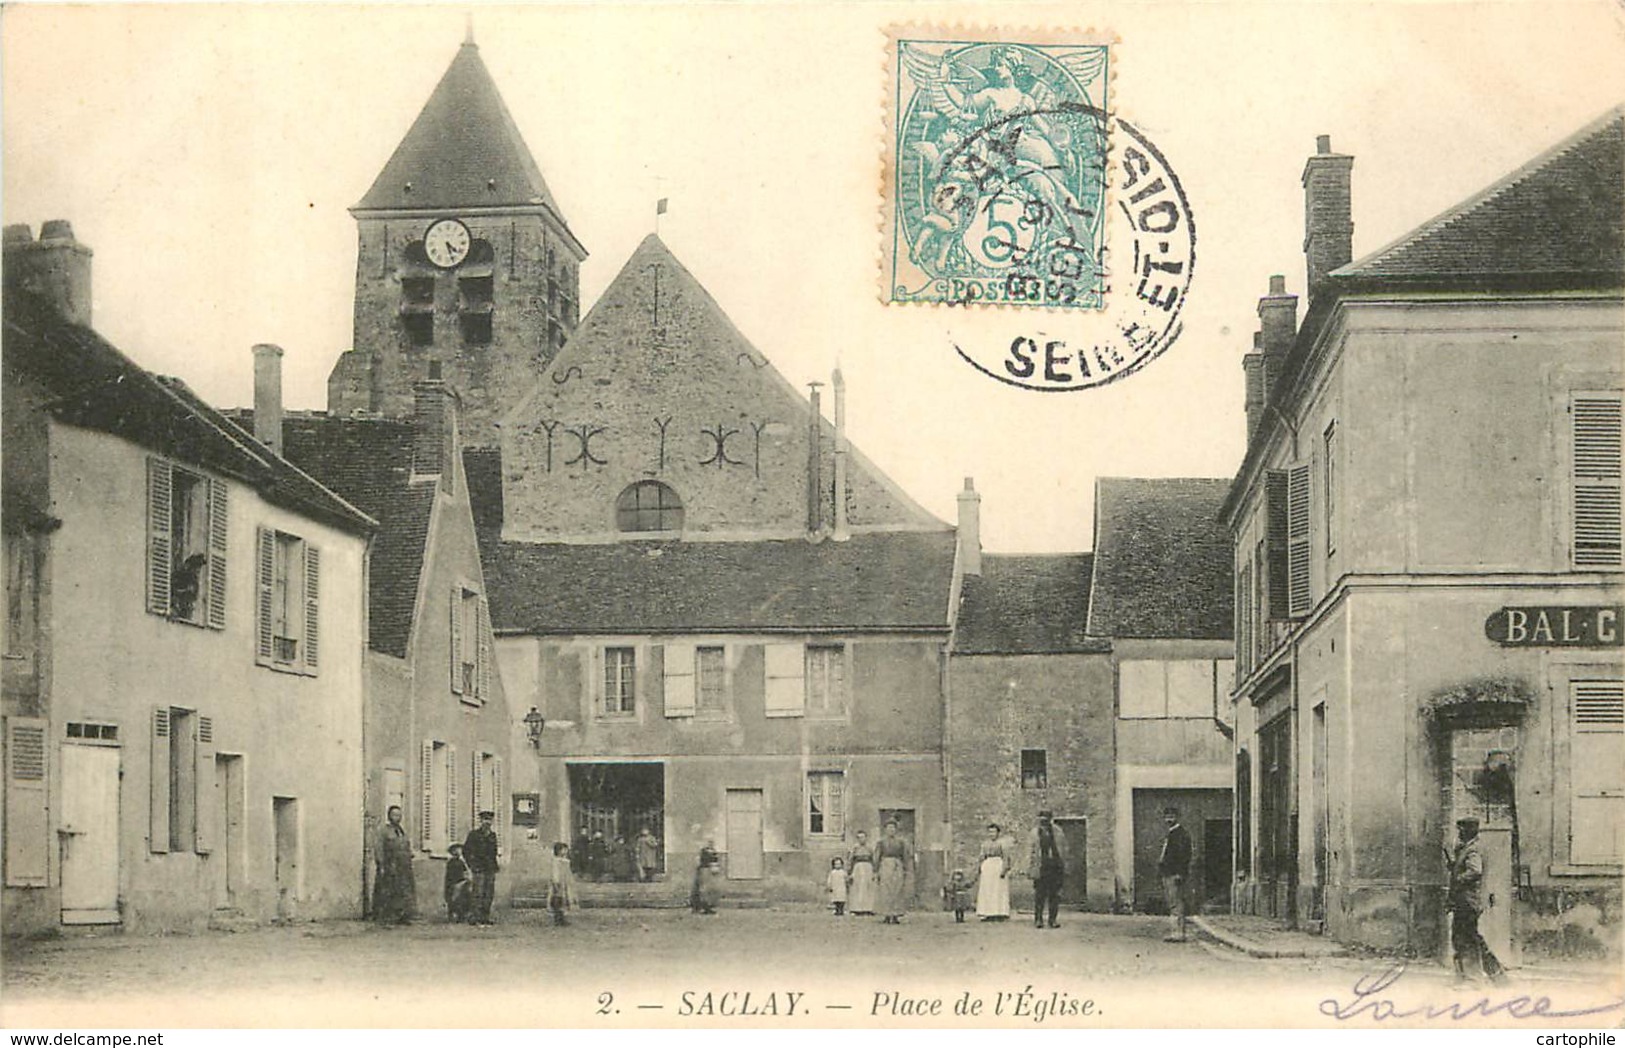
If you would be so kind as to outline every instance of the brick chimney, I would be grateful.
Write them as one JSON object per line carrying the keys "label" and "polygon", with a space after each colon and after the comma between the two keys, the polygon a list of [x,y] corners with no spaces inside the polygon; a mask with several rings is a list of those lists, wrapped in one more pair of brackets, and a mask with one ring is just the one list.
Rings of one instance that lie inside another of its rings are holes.
{"label": "brick chimney", "polygon": [[1246,431],[1249,444],[1257,431],[1265,405],[1265,374],[1261,332],[1254,332],[1252,350],[1243,356],[1244,384],[1244,407],[1246,418]]}
{"label": "brick chimney", "polygon": [[455,409],[451,394],[444,381],[436,377],[414,382],[413,449],[412,471],[415,477],[440,476],[449,466],[449,456],[454,453],[452,434]]}
{"label": "brick chimney", "polygon": [[90,327],[92,318],[91,248],[76,241],[69,221],[58,219],[43,223],[39,240],[34,241],[29,225],[23,224],[6,226],[3,233],[5,285],[7,291],[27,291],[46,299],[69,322]]}
{"label": "brick chimney", "polygon": [[980,494],[975,490],[973,477],[965,477],[963,490],[958,494],[958,525],[957,534],[959,559],[962,574],[966,576],[979,576],[982,572],[982,550],[980,536]]}
{"label": "brick chimney", "polygon": [[1316,153],[1308,159],[1302,177],[1305,196],[1305,229],[1304,248],[1307,276],[1307,294],[1311,300],[1321,289],[1327,274],[1352,261],[1351,176],[1353,156],[1333,153],[1329,135],[1319,135]]}
{"label": "brick chimney", "polygon": [[254,436],[277,456],[283,455],[282,348],[272,344],[258,344],[253,347],[254,365]]}
{"label": "brick chimney", "polygon": [[824,529],[822,466],[822,427],[820,382],[809,383],[810,394],[809,447],[807,486],[807,530],[809,538],[821,538]]}
{"label": "brick chimney", "polygon": [[1260,321],[1259,346],[1263,356],[1263,382],[1260,399],[1261,404],[1267,404],[1274,391],[1295,337],[1298,296],[1286,292],[1284,275],[1272,275],[1269,279],[1269,292],[1259,299],[1257,310]]}

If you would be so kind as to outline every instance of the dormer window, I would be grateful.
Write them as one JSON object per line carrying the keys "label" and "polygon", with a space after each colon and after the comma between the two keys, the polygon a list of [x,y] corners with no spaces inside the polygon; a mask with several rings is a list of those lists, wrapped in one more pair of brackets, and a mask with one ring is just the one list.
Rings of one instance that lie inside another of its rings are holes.
{"label": "dormer window", "polygon": [[619,531],[629,533],[681,531],[683,525],[684,513],[682,503],[673,489],[661,482],[646,479],[628,486],[619,496],[616,503],[616,526]]}

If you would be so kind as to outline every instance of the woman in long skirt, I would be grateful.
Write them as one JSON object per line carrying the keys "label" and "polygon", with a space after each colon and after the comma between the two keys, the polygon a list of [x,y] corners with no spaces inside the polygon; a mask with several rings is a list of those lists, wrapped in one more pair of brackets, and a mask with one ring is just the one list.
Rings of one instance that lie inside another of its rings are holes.
{"label": "woman in long skirt", "polygon": [[708,840],[700,855],[694,886],[694,909],[701,914],[715,914],[720,902],[722,883],[721,859],[712,842]]}
{"label": "woman in long skirt", "polygon": [[874,915],[876,905],[876,885],[875,856],[865,831],[857,831],[856,843],[847,861],[849,887],[848,906],[849,912],[856,916]]}
{"label": "woman in long skirt", "polygon": [[987,827],[987,837],[982,846],[975,908],[982,921],[1008,920],[1010,912],[1009,856],[998,825],[990,823]]}
{"label": "woman in long skirt", "polygon": [[898,924],[906,908],[906,885],[910,854],[909,844],[899,836],[897,823],[893,821],[886,824],[885,835],[875,852],[879,861],[878,878],[879,911],[883,917],[883,923]]}

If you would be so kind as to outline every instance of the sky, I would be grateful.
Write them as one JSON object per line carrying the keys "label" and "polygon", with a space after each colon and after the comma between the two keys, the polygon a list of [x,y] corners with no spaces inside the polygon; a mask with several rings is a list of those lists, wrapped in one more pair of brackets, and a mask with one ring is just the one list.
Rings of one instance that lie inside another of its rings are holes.
{"label": "sky", "polygon": [[[143,366],[179,377],[220,407],[251,403],[251,345],[283,345],[287,406],[325,408],[325,376],[350,341],[357,232],[348,212],[380,171],[462,43],[469,11],[482,56],[573,230],[591,252],[582,272],[583,301],[590,306],[654,223],[656,199],[670,199],[659,233],[756,345],[796,386],[844,371],[851,440],[927,509],[951,522],[964,476],[982,492],[982,543],[991,553],[1089,550],[1097,476],[1231,476],[1243,455],[1242,367],[1270,274],[1303,292],[1301,170],[1320,133],[1353,157],[1354,256],[1366,255],[1513,170],[1625,99],[1625,6],[1614,2],[949,4],[927,3],[440,5],[406,7],[6,4],[0,46],[4,222],[66,218],[94,253],[95,327]],[[1090,320],[993,307],[887,306],[879,296],[885,28],[902,23],[1090,30],[1115,39],[1110,108],[1154,140],[1183,184],[1196,225],[1197,259],[1179,340],[1141,371],[1100,389],[1037,393],[994,382],[956,357],[954,341],[1006,341],[1037,323],[1085,336]]]}

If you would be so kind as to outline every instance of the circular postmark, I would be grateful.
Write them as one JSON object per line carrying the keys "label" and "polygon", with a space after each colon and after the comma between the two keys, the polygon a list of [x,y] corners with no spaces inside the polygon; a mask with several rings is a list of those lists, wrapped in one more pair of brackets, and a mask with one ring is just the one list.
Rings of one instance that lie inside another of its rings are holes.
{"label": "circular postmark", "polygon": [[[1194,220],[1182,185],[1158,148],[1129,122],[1118,118],[1114,127],[1123,137],[1116,148],[1111,202],[1097,218],[1105,223],[1103,244],[1091,255],[1064,225],[1057,231],[1055,221],[1067,204],[1044,198],[1018,164],[986,165],[988,189],[978,199],[999,201],[983,220],[982,241],[1008,262],[1001,276],[974,287],[968,283],[952,301],[1046,306],[1068,304],[1066,296],[1084,285],[1098,289],[1100,309],[1089,313],[1039,313],[1006,339],[953,344],[960,357],[983,373],[1002,382],[1040,391],[1068,391],[1098,387],[1135,372],[1168,348],[1182,331],[1180,316],[1194,270],[1196,239]],[[998,149],[982,148],[981,155],[1009,156]],[[1000,136],[997,124],[982,133]],[[1069,106],[1075,116],[1089,107]],[[1107,118],[1089,109],[1101,124]]]}

